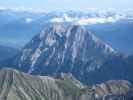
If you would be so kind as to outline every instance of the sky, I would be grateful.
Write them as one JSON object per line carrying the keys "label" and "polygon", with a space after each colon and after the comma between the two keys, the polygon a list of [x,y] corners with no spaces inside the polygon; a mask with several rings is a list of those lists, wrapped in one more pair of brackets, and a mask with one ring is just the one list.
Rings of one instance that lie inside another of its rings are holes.
{"label": "sky", "polygon": [[124,9],[133,9],[133,0],[0,0],[0,6],[9,8],[12,7],[17,7],[15,8],[22,7],[27,8],[42,9],[46,11],[57,10],[66,10],[73,9],[77,10],[75,9],[85,10],[89,8],[96,8],[101,9],[114,8],[119,10]]}

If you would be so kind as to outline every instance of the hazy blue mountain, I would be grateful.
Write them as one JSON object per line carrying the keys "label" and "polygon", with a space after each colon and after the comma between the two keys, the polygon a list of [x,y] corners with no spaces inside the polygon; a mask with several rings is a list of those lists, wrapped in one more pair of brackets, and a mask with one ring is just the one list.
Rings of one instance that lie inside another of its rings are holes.
{"label": "hazy blue mountain", "polygon": [[3,11],[4,10],[0,11],[0,23],[1,21],[0,30],[0,42],[5,43],[3,44],[8,44],[8,43],[13,45],[17,47],[17,46],[21,47],[26,43],[30,40],[29,39],[33,37],[34,35],[35,34],[39,32],[41,28],[40,25],[35,22],[33,22],[33,19],[37,19],[37,18],[42,15],[39,15],[39,16],[36,14],[28,12],[16,12],[9,10],[5,10]]}
{"label": "hazy blue mountain", "polygon": [[0,62],[2,62],[17,55],[19,52],[19,50],[15,48],[6,46],[0,45]]}

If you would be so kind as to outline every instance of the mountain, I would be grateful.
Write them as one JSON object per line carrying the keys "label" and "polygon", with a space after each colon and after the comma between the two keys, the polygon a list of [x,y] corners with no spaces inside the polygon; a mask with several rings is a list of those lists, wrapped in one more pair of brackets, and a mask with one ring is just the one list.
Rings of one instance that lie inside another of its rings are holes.
{"label": "mountain", "polygon": [[127,57],[129,56],[122,54],[121,54],[116,51],[107,44],[101,40],[92,33],[85,27],[80,25],[75,25],[55,23],[56,24],[51,24],[45,27],[43,31],[39,34],[38,34],[25,46],[19,55],[14,59],[13,60],[13,65],[11,66],[17,66],[14,68],[16,68],[23,71],[27,73],[41,75],[57,75],[62,73],[72,73],[77,79],[86,84],[91,84],[100,83],[108,80],[112,80],[116,79],[117,80],[128,80],[133,83],[133,78],[131,77],[133,72],[133,62],[132,64],[133,59],[132,56]]}
{"label": "mountain", "polygon": [[106,97],[106,100],[113,100],[125,98],[125,100],[132,100],[133,96],[132,94],[133,90],[132,84],[127,81],[122,80],[116,81],[109,81],[104,83],[91,86],[86,86],[81,83],[74,78],[73,76],[64,74],[59,78],[53,78],[49,76],[33,76],[20,72],[16,70],[8,69],[1,69],[0,72],[0,100],[105,100]]}
{"label": "mountain", "polygon": [[[7,46],[0,45],[0,62],[3,62],[4,61],[15,56],[19,53],[19,50],[15,48]],[[2,63],[0,63],[0,64],[1,64]]]}
{"label": "mountain", "polygon": [[17,56],[13,62],[13,66],[15,66],[19,69],[28,73],[35,74],[46,75],[50,75],[59,74],[63,72],[67,73],[71,73],[78,79],[83,81],[83,78],[88,77],[88,73],[101,68],[101,67],[105,61],[111,59],[115,57],[119,54],[107,44],[105,43],[94,35],[94,34],[87,30],[84,26],[76,25],[69,25],[57,23],[53,24],[51,24],[44,28],[44,29],[41,33],[36,35],[23,49],[19,55]]}

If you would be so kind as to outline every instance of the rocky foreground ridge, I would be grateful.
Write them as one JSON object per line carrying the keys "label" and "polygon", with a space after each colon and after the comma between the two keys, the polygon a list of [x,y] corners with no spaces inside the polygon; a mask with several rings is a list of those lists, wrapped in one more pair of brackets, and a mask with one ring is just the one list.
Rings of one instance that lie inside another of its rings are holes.
{"label": "rocky foreground ridge", "polygon": [[115,81],[115,80],[95,85],[89,86],[84,85],[77,80],[71,75],[63,74],[59,77],[53,78],[49,76],[34,76],[26,74],[22,72],[16,71],[18,70],[9,69],[5,68],[7,69],[1,69],[0,72],[0,100],[133,100],[133,89],[132,85],[128,81],[122,80]]}

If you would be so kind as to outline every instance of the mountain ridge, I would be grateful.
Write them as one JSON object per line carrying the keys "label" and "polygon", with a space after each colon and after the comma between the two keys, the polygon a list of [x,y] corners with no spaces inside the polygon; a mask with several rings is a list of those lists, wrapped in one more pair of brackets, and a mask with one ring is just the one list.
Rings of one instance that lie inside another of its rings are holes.
{"label": "mountain ridge", "polygon": [[68,75],[62,76],[62,80],[61,78],[56,79],[49,76],[34,76],[23,73],[12,69],[7,68],[5,69],[1,69],[0,72],[0,99],[3,100],[46,100],[93,100],[91,99],[103,100],[106,96],[106,100],[113,100],[123,98],[128,98],[128,100],[130,100],[133,96],[131,95],[127,95],[131,92],[133,92],[133,88],[131,84],[127,81],[124,80],[110,81],[104,83],[86,87],[86,86],[83,85],[81,89],[81,87],[77,87],[79,83],[75,83],[73,79]]}

